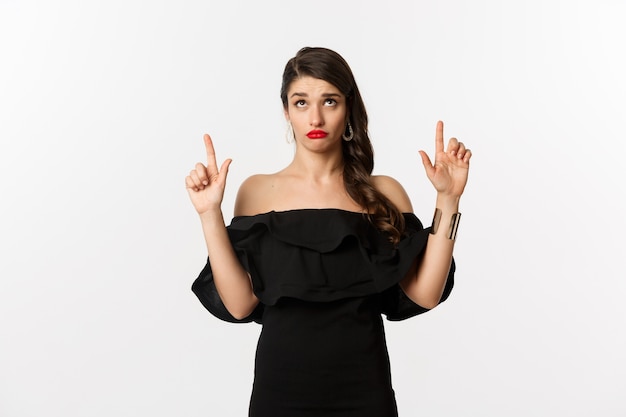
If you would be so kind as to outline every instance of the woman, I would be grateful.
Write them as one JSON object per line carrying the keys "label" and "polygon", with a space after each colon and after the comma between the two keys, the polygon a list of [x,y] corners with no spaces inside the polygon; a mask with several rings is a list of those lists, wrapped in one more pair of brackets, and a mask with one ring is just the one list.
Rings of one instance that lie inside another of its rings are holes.
{"label": "woman", "polygon": [[186,179],[186,187],[201,220],[210,260],[191,287],[206,308],[221,319],[233,322],[257,322],[263,324],[257,350],[249,416],[379,416],[397,416],[382,318],[400,320],[425,312],[447,298],[453,285],[454,264],[452,258],[454,240],[460,216],[457,208],[467,180],[471,152],[453,137],[444,150],[442,121],[437,123],[435,164],[424,151],[419,151],[427,175],[437,192],[433,226],[425,230],[413,213],[408,195],[399,183],[388,176],[372,176],[373,152],[368,134],[366,110],[350,68],[341,55],[324,48],[303,48],[285,66],[281,91],[284,112],[295,146],[293,162],[275,174],[250,176],[240,187],[235,204],[235,217],[227,228],[220,209],[230,160],[226,160],[218,171],[211,137],[204,135],[208,165],[198,163]]}

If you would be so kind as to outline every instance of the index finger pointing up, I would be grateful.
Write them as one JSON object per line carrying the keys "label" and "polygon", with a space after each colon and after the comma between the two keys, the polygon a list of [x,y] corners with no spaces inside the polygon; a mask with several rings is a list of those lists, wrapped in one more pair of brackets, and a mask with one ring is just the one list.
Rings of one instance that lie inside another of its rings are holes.
{"label": "index finger pointing up", "polygon": [[444,150],[443,126],[443,123],[441,120],[437,122],[436,131],[435,143],[436,153],[443,152]]}
{"label": "index finger pointing up", "polygon": [[204,141],[206,150],[207,160],[207,167],[210,172],[217,172],[217,166],[215,153],[211,137],[207,134],[204,134]]}

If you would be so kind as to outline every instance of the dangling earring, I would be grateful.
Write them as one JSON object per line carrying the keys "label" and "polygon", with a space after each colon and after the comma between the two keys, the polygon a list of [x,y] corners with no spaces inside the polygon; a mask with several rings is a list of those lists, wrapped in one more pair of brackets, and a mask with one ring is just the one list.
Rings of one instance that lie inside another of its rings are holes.
{"label": "dangling earring", "polygon": [[344,134],[342,136],[343,140],[347,141],[348,142],[352,140],[354,136],[353,128],[352,127],[349,121],[348,120],[347,127],[348,134],[347,137],[344,131]]}
{"label": "dangling earring", "polygon": [[293,130],[292,125],[289,121],[287,124],[287,129],[285,133],[285,138],[287,143],[289,144],[293,143],[295,139],[295,135]]}

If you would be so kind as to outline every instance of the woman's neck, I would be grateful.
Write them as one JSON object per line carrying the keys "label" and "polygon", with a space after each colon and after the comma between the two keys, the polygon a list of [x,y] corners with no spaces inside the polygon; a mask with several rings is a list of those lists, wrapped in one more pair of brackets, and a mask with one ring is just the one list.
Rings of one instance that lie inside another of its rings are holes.
{"label": "woman's neck", "polygon": [[342,176],[344,163],[343,157],[340,153],[330,157],[326,154],[321,155],[310,153],[303,154],[296,151],[293,161],[286,167],[285,172],[309,181],[316,182],[320,182],[335,181],[338,176]]}

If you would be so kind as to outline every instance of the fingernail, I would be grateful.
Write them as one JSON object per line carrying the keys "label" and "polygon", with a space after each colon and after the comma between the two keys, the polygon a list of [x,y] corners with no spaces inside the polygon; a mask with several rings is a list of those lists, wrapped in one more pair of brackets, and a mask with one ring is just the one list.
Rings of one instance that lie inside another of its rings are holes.
{"label": "fingernail", "polygon": [[203,185],[206,185],[204,186],[208,185],[208,181],[206,179],[204,182],[203,180]]}

